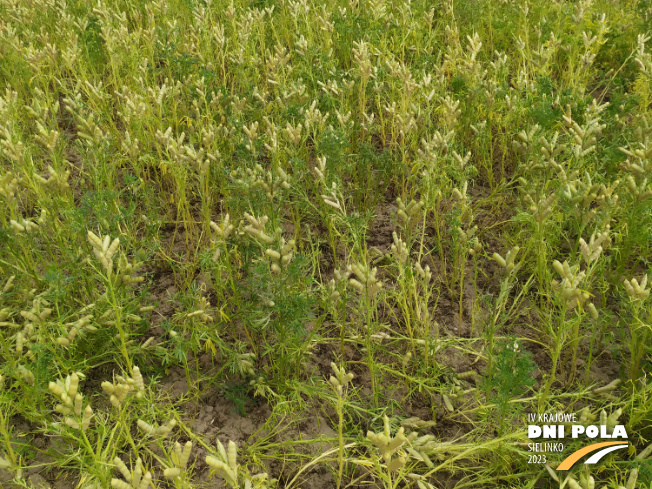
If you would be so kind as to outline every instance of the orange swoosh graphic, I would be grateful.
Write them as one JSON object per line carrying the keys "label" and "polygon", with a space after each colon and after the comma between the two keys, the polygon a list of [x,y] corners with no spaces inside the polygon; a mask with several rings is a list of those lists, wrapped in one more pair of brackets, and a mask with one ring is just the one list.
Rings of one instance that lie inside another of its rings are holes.
{"label": "orange swoosh graphic", "polygon": [[575,452],[570,455],[558,466],[556,470],[568,470],[581,458],[587,454],[600,448],[627,443],[623,441],[618,442],[603,442],[590,445],[583,448]]}

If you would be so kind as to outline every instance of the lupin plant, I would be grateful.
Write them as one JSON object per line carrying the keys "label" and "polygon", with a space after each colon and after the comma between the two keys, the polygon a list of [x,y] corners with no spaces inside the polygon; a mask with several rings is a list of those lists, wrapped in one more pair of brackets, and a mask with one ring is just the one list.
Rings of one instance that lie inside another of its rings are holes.
{"label": "lupin plant", "polygon": [[424,205],[423,201],[416,202],[413,198],[406,206],[398,196],[397,201],[398,209],[397,214],[400,219],[405,226],[409,226],[411,220],[416,214],[420,212]]}
{"label": "lupin plant", "polygon": [[143,378],[138,367],[134,365],[132,377],[125,377],[120,375],[114,376],[117,383],[105,381],[101,385],[104,392],[110,396],[110,402],[114,408],[119,409],[126,399],[128,394],[132,391],[135,391],[135,397],[138,399],[142,399],[145,394],[145,387]]}
{"label": "lupin plant", "polygon": [[209,455],[205,457],[206,463],[220,475],[229,486],[235,489],[243,488],[248,489],[259,488],[261,489],[266,487],[265,481],[268,477],[266,473],[261,473],[251,476],[248,471],[237,463],[237,446],[233,441],[229,441],[228,446],[226,450],[221,442],[217,439],[218,456]]}
{"label": "lupin plant", "polygon": [[[278,194],[281,190],[290,188],[289,178],[286,172],[279,166],[274,172],[265,170],[259,163],[252,169],[246,169],[245,174],[240,178],[236,178],[235,181],[238,185],[245,187],[248,192],[252,192],[257,188],[262,188],[270,204],[273,204]],[[232,176],[237,176],[238,172],[234,172]]]}
{"label": "lupin plant", "polygon": [[68,328],[66,336],[57,337],[57,343],[62,346],[67,347],[71,345],[79,334],[85,331],[94,332],[98,329],[90,323],[93,316],[91,315],[86,315],[76,321],[64,324],[64,326]]}
{"label": "lupin plant", "polygon": [[193,446],[192,442],[188,441],[182,446],[179,442],[175,442],[173,449],[170,455],[172,466],[164,469],[164,477],[176,481],[183,480],[186,478],[187,468]]}
{"label": "lupin plant", "polygon": [[372,317],[375,301],[375,296],[382,290],[383,284],[376,277],[377,271],[377,267],[372,268],[364,263],[354,263],[347,266],[347,272],[349,276],[353,274],[355,278],[348,278],[349,284],[361,294],[363,298],[361,315],[365,318],[364,327],[366,334],[366,340],[365,345],[367,352],[367,363],[371,373],[371,386],[375,404],[378,396],[375,374],[371,340],[374,333],[372,329]]}
{"label": "lupin plant", "polygon": [[53,167],[49,165],[48,168],[49,175],[47,179],[37,174],[33,175],[35,179],[47,187],[52,188],[56,190],[63,191],[69,188],[69,184],[68,182],[70,175],[69,169],[62,173],[57,172]]}
{"label": "lupin plant", "polygon": [[[470,488],[540,485],[576,489],[641,486],[649,478],[646,422],[650,419],[649,272],[652,185],[650,1],[577,0],[573,2],[444,0],[437,8],[425,2],[379,0],[251,2],[241,0],[64,2],[0,0],[0,480],[0,484],[38,485],[38,474],[77,481],[80,489],[136,489],[165,484],[181,489],[198,486],[206,455],[229,487],[274,487],[273,479],[250,476],[244,463],[263,464],[289,488],[334,485],[327,468],[340,486],[438,487],[453,479]],[[514,412],[557,412],[561,407],[578,409],[581,424],[626,422],[631,450],[612,453],[613,462],[563,475],[526,461]],[[533,393],[497,384],[497,343],[509,334],[522,348],[509,349],[514,361],[533,353]],[[405,432],[392,437],[387,426],[371,437],[373,456],[353,456],[366,441],[359,424],[391,413],[398,426],[423,432],[411,441]],[[243,414],[239,461],[234,447],[212,449],[206,437],[233,424],[223,397]],[[337,420],[325,411],[320,440],[307,438],[315,405],[336,402]],[[334,356],[357,374],[353,391],[349,374],[334,366],[332,385],[310,381]],[[488,392],[512,392],[499,404],[473,396],[478,379],[485,378]],[[425,406],[445,423],[413,418]],[[208,450],[192,466],[190,450]],[[597,373],[614,372],[605,386]]]}
{"label": "lupin plant", "polygon": [[383,418],[383,431],[379,433],[375,433],[371,431],[367,431],[367,439],[373,443],[380,452],[380,457],[385,465],[386,474],[383,481],[386,488],[395,487],[395,483],[401,479],[400,475],[396,477],[394,474],[404,467],[407,461],[407,457],[399,451],[405,444],[416,438],[418,433],[414,432],[407,436],[404,435],[405,429],[401,426],[393,437],[391,431],[389,419],[386,415]]}
{"label": "lupin plant", "polygon": [[508,251],[504,258],[499,254],[495,252],[492,256],[492,259],[505,269],[505,272],[508,274],[518,271],[518,264],[515,263],[516,256],[520,250],[520,247],[516,246]]}
{"label": "lupin plant", "polygon": [[489,323],[486,329],[488,358],[486,375],[490,378],[493,374],[494,352],[496,344],[496,337],[495,339],[497,325],[507,306],[507,300],[516,280],[516,276],[521,264],[516,262],[516,257],[520,250],[520,246],[515,246],[508,251],[504,257],[496,252],[492,254],[492,259],[504,268],[505,274],[500,284],[500,291],[489,320]]}
{"label": "lupin plant", "polygon": [[229,213],[225,214],[221,224],[219,225],[212,221],[210,223],[210,227],[216,234],[217,239],[214,242],[215,250],[212,256],[212,260],[216,262],[224,248],[226,247],[226,242],[233,232],[235,228],[230,222],[230,218]]}
{"label": "lupin plant", "polygon": [[558,294],[562,302],[565,311],[572,310],[589,299],[590,295],[581,286],[586,278],[586,272],[581,271],[578,264],[571,266],[565,260],[563,264],[556,260],[553,263],[554,270],[558,273],[561,278],[561,282],[557,280],[552,281],[553,290]]}
{"label": "lupin plant", "polygon": [[336,409],[338,417],[338,472],[337,485],[338,489],[341,488],[344,465],[344,434],[343,430],[344,416],[343,410],[346,393],[345,389],[355,376],[351,372],[347,373],[343,367],[339,367],[333,362],[331,362],[331,368],[336,376],[330,376],[329,381],[336,393]]}
{"label": "lupin plant", "polygon": [[[12,441],[8,424],[8,413],[0,411],[0,434],[2,438],[1,442],[3,447],[0,451],[0,468],[4,471],[12,471],[17,479],[21,479],[23,474],[23,470],[21,465],[20,454],[16,452],[12,446]],[[4,388],[4,377],[0,381],[0,396],[3,392]]]}
{"label": "lupin plant", "polygon": [[158,427],[155,427],[148,423],[140,419],[137,420],[137,425],[141,432],[146,435],[155,438],[164,438],[168,436],[176,425],[176,420],[172,420]]}
{"label": "lupin plant", "polygon": [[134,274],[144,263],[136,261],[130,264],[123,252],[117,254],[118,262],[114,264],[114,258],[119,250],[120,241],[118,237],[112,240],[108,234],[102,239],[89,230],[87,236],[95,256],[102,266],[104,273],[100,275],[107,288],[105,295],[112,307],[107,313],[113,316],[112,324],[116,326],[118,333],[117,337],[120,341],[121,351],[130,369],[132,365],[131,359],[127,349],[128,343],[126,325],[130,317],[122,315],[122,307],[118,306],[119,296],[118,289],[143,282],[145,277]]}
{"label": "lupin plant", "polygon": [[630,280],[626,279],[625,278],[623,282],[626,290],[630,297],[634,301],[644,301],[649,297],[650,293],[650,288],[646,287],[648,278],[647,273],[639,282],[635,277]]}
{"label": "lupin plant", "polygon": [[283,269],[286,268],[292,259],[293,255],[293,250],[295,245],[295,241],[291,240],[286,243],[284,238],[281,236],[279,245],[280,245],[279,251],[274,250],[269,248],[265,250],[265,254],[271,259],[271,271],[275,274],[280,275]]}
{"label": "lupin plant", "polygon": [[11,219],[9,222],[12,229],[18,234],[31,234],[40,228],[40,224],[41,225],[45,224],[47,214],[45,210],[42,210],[41,215],[37,222],[35,222],[31,219],[26,219],[22,216],[15,220]]}
{"label": "lupin plant", "polygon": [[243,221],[244,224],[243,229],[248,235],[255,239],[257,239],[267,244],[270,244],[274,242],[274,238],[265,233],[265,226],[269,219],[266,215],[259,218],[257,218],[245,212],[244,216],[249,224],[247,224]]}
{"label": "lupin plant", "polygon": [[114,464],[118,469],[122,475],[125,481],[115,478],[111,478],[111,487],[115,489],[148,489],[152,483],[153,476],[150,471],[143,472],[144,468],[140,457],[137,458],[135,466],[131,471],[124,462],[120,458],[116,457],[114,460]]}
{"label": "lupin plant", "polygon": [[214,321],[214,318],[210,315],[209,315],[211,304],[206,298],[207,297],[202,296],[199,300],[196,307],[197,307],[194,311],[187,314],[186,317],[189,318],[196,318],[201,321],[205,323],[210,323]]}
{"label": "lupin plant", "polygon": [[348,266],[347,269],[350,275],[354,275],[356,278],[350,278],[349,281],[350,285],[366,297],[371,298],[375,296],[382,288],[383,284],[376,279],[377,268],[370,269],[367,265],[360,263],[355,263]]}
{"label": "lupin plant", "polygon": [[648,277],[645,273],[640,281],[636,278],[628,279],[624,279],[623,284],[626,291],[629,297],[629,309],[631,310],[632,318],[629,322],[630,338],[630,347],[629,379],[631,382],[630,388],[635,389],[638,381],[641,375],[640,368],[645,354],[649,349],[650,328],[647,322],[651,316],[652,310],[649,305],[650,288],[648,285]]}
{"label": "lupin plant", "polygon": [[125,284],[133,284],[142,282],[145,278],[134,275],[135,271],[143,265],[141,263],[135,262],[132,264],[128,262],[124,254],[119,253],[117,267],[114,267],[114,256],[118,250],[120,242],[119,238],[111,239],[109,235],[105,235],[103,239],[101,239],[91,231],[88,231],[88,239],[93,249],[93,253],[103,267],[109,281],[115,276],[116,285]]}
{"label": "lupin plant", "polygon": [[56,412],[65,416],[64,423],[72,428],[86,430],[89,428],[93,413],[92,407],[88,403],[84,409],[82,394],[78,391],[79,379],[77,372],[67,376],[65,382],[59,381],[49,383],[49,390],[62,402],[55,407]]}

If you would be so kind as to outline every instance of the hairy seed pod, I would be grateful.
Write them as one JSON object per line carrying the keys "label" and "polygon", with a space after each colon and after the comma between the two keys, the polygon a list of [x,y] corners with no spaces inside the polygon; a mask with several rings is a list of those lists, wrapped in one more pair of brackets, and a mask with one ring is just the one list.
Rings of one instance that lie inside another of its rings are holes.
{"label": "hairy seed pod", "polygon": [[87,405],[84,411],[82,427],[83,430],[87,430],[90,425],[90,422],[92,418],[93,412],[93,411],[90,405]]}
{"label": "hairy seed pod", "polygon": [[507,266],[507,264],[503,257],[501,256],[497,253],[493,253],[492,257],[494,261],[496,261],[500,266],[505,267]]}
{"label": "hairy seed pod", "polygon": [[361,292],[365,291],[364,290],[364,285],[357,280],[355,279],[349,279],[349,282],[353,287]]}
{"label": "hairy seed pod", "polygon": [[155,433],[155,428],[151,425],[144,421],[140,419],[137,420],[137,425],[140,430],[147,435],[151,435]]}
{"label": "hairy seed pod", "polygon": [[599,316],[596,308],[593,303],[589,303],[587,306],[588,311],[589,310],[591,317],[595,320],[597,320]]}
{"label": "hairy seed pod", "polygon": [[67,417],[66,419],[65,417],[64,423],[68,426],[74,429],[79,429],[80,427],[78,423],[73,419],[69,417]]}
{"label": "hairy seed pod", "polygon": [[133,368],[133,377],[135,384],[136,389],[141,391],[145,389],[143,378],[140,372],[139,367],[135,366]]}
{"label": "hairy seed pod", "polygon": [[74,411],[77,416],[81,416],[82,412],[82,398],[81,394],[78,393],[75,397],[74,406]]}
{"label": "hairy seed pod", "polygon": [[235,473],[237,469],[237,445],[233,441],[229,440],[228,448],[227,450],[227,454],[229,466]]}
{"label": "hairy seed pod", "polygon": [[267,249],[265,252],[266,255],[276,261],[280,260],[281,259],[281,255],[280,253],[276,251],[271,249]]}
{"label": "hairy seed pod", "polygon": [[178,468],[168,468],[164,470],[164,477],[168,478],[169,479],[173,479],[179,477],[181,474],[181,470]]}

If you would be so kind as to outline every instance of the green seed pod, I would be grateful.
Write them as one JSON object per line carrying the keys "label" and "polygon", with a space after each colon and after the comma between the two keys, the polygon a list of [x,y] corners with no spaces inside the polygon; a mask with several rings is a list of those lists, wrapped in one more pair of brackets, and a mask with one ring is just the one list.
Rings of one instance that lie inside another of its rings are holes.
{"label": "green seed pod", "polygon": [[176,468],[168,468],[164,470],[164,477],[168,478],[169,479],[173,479],[178,477],[182,474],[180,469],[175,467]]}
{"label": "green seed pod", "polygon": [[444,394],[442,395],[443,401],[445,406],[448,411],[453,412],[454,410],[453,404],[452,403],[448,395]]}
{"label": "green seed pod", "polygon": [[599,316],[596,308],[593,303],[588,303],[587,308],[588,309],[591,316],[594,320],[597,320]]}
{"label": "green seed pod", "polygon": [[145,434],[147,435],[151,435],[155,433],[155,428],[151,425],[144,421],[140,419],[137,420],[137,425],[140,430]]}
{"label": "green seed pod", "polygon": [[276,251],[271,249],[267,249],[265,252],[266,255],[276,261],[278,261],[281,259],[281,255],[280,253]]}

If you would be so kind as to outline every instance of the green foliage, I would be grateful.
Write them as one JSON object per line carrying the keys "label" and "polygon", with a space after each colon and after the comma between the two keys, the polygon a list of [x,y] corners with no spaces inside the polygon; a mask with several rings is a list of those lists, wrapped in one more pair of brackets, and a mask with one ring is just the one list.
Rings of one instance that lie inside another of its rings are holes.
{"label": "green foliage", "polygon": [[[180,461],[181,443],[200,445],[228,485],[274,488],[273,478],[249,475],[264,465],[288,489],[312,483],[305,474],[337,469],[337,486],[434,487],[453,480],[459,487],[557,487],[549,473],[524,457],[519,413],[589,408],[592,412],[624,410],[633,454],[650,442],[650,306],[648,278],[652,253],[652,200],[650,2],[445,0],[441,2],[211,0],[60,2],[0,0],[0,465],[0,479],[60,471],[86,489],[135,486],[130,470],[153,474],[152,485],[193,489],[193,467],[203,471],[202,459]],[[217,392],[254,428],[226,448],[209,439],[233,413],[221,413],[210,427],[188,422]],[[619,451],[594,473],[597,485],[625,485],[628,455]],[[379,450],[368,450],[366,428],[384,431],[369,438]],[[607,388],[598,372],[619,372]],[[649,477],[641,460],[639,486]]]}
{"label": "green foliage", "polygon": [[527,393],[535,384],[534,373],[536,366],[532,359],[531,353],[526,350],[521,350],[518,339],[512,337],[506,339],[497,345],[493,365],[492,376],[483,378],[483,389],[487,394],[487,399],[496,404],[496,412],[495,417],[498,421],[500,426],[498,433],[502,435],[504,429],[523,411],[524,405],[512,402]]}
{"label": "green foliage", "polygon": [[80,38],[80,43],[84,53],[88,61],[88,65],[96,69],[101,70],[106,64],[108,60],[104,39],[102,38],[99,20],[96,16],[92,16],[88,19],[88,23]]}
{"label": "green foliage", "polygon": [[247,414],[247,408],[256,403],[253,399],[249,397],[247,383],[233,380],[234,381],[228,381],[224,386],[224,395],[228,400],[232,402],[235,410],[240,416],[245,417]]}

